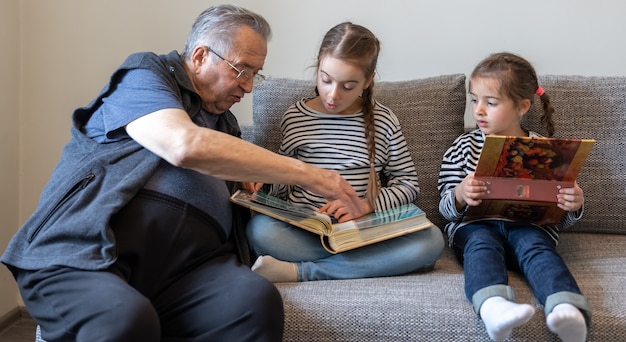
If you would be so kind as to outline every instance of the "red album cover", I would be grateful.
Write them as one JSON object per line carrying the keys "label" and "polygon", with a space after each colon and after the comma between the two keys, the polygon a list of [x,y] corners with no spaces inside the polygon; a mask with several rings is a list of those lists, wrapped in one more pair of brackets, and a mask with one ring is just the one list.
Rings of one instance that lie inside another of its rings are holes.
{"label": "red album cover", "polygon": [[571,139],[491,136],[486,137],[475,173],[475,177],[485,181],[489,191],[480,206],[468,208],[464,221],[487,217],[500,217],[527,221],[539,224],[556,224],[562,217],[565,212],[556,206],[556,196],[561,188],[571,188],[595,143],[593,139]]}

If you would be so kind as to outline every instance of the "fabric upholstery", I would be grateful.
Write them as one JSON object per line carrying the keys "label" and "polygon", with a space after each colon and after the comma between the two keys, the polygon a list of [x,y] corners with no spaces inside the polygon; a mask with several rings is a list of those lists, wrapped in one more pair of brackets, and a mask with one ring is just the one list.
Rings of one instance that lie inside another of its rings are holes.
{"label": "fabric upholstery", "polygon": [[[474,312],[464,296],[462,267],[457,263],[450,248],[445,248],[443,255],[432,272],[395,277],[366,279],[340,280],[276,284],[283,296],[285,310],[285,332],[284,341],[355,341],[490,341],[483,324]],[[626,279],[626,254],[622,252],[626,246],[626,235],[613,236],[606,234],[578,234],[564,234],[559,250],[591,303],[592,311],[592,324],[588,341],[621,341],[626,335],[626,301],[623,295],[623,283]],[[528,324],[514,330],[511,338],[505,341],[561,341],[546,328],[544,310],[533,297],[526,283],[518,274],[510,273],[510,284],[516,291],[517,301],[535,306],[536,313]],[[585,248],[590,245],[598,248]]]}
{"label": "fabric upholstery", "polygon": [[[539,82],[549,96],[555,109],[554,116],[556,137],[597,139],[596,145],[592,151],[578,178],[578,182],[585,194],[586,205],[583,220],[572,227],[571,231],[587,232],[626,233],[626,221],[624,217],[626,210],[626,142],[626,82],[624,77],[561,76],[557,75],[544,75],[539,77]],[[538,121],[542,111],[538,97],[529,113],[528,124],[543,134],[547,134]]]}

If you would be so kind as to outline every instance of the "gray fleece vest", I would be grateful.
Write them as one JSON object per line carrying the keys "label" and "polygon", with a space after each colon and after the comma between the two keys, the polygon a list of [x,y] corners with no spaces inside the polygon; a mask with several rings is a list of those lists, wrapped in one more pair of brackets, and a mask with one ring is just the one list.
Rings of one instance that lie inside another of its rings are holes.
{"label": "gray fleece vest", "polygon": [[[201,102],[186,74],[179,55],[175,50],[166,55],[158,55],[151,53],[138,53],[130,56],[111,77],[110,82],[89,105],[73,112],[72,138],[64,148],[60,159],[42,193],[36,210],[14,236],[0,259],[2,263],[24,269],[32,270],[54,265],[60,265],[89,270],[105,269],[116,261],[115,239],[109,224],[111,217],[129,202],[156,170],[161,159],[131,139],[126,139],[115,143],[99,144],[84,135],[81,129],[93,113],[102,103],[102,99],[115,90],[118,83],[129,69],[148,68],[166,79],[172,91],[177,93],[183,100],[183,106],[192,118],[201,110]],[[220,116],[216,129],[236,136],[241,135],[236,119],[228,110]]]}

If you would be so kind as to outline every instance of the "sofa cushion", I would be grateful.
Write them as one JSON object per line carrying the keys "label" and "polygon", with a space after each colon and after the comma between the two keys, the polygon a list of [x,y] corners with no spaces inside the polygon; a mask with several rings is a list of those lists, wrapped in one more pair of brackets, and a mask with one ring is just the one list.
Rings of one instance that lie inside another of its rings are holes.
{"label": "sofa cushion", "polygon": [[[626,211],[626,159],[623,155],[626,151],[626,97],[626,77],[569,76],[545,75],[539,77],[539,82],[549,96],[554,107],[555,136],[561,137],[597,139],[596,145],[592,151],[578,178],[578,182],[585,195],[585,210],[583,219],[567,231],[617,233],[626,234],[626,221],[623,216]],[[539,123],[541,108],[541,101],[537,99],[527,116],[527,124],[530,128],[543,134],[547,134]]]}
{"label": "sofa cushion", "polygon": [[[442,228],[444,223],[438,212],[439,195],[436,188],[439,168],[443,154],[456,137],[464,132],[464,114],[466,102],[465,77],[462,73],[414,80],[377,82],[374,87],[374,95],[377,100],[388,107],[397,115],[413,158],[416,164],[421,192],[416,204],[422,208],[433,222]],[[314,96],[315,83],[311,80],[300,80],[286,78],[270,77],[253,91],[253,143],[277,152],[280,142],[279,121],[286,109],[301,98]]]}
{"label": "sofa cushion", "polygon": [[[456,341],[491,342],[480,318],[475,314],[463,291],[464,280],[462,267],[455,259],[452,249],[445,248],[441,259],[437,262],[433,271],[394,277],[285,283],[275,284],[282,294],[285,310],[285,335],[283,341],[315,341],[319,342],[350,341]],[[592,322],[587,341],[601,342],[610,341],[623,341],[626,334],[626,309],[623,293],[623,286],[626,256],[622,251],[626,248],[626,235],[571,233],[564,235],[558,249],[591,304]],[[514,288],[518,303],[529,303],[535,307],[536,313],[528,323],[514,330],[508,342],[550,341],[554,342],[561,341],[546,328],[544,309],[535,299],[527,283],[518,273],[509,272],[509,285]],[[590,244],[601,248],[586,248]]]}

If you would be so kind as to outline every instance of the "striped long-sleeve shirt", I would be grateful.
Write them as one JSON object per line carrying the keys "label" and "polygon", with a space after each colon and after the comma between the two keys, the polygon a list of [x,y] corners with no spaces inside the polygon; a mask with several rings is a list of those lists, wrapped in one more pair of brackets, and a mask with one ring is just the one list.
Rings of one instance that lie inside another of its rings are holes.
{"label": "striped long-sleeve shirt", "polygon": [[[325,114],[313,110],[305,104],[306,98],[294,104],[286,111],[281,120],[281,145],[278,153],[293,157],[318,167],[337,171],[351,184],[359,196],[364,197],[366,193],[370,171],[370,166],[363,114],[361,112],[353,114]],[[392,110],[375,101],[374,112],[376,153],[375,158],[375,168],[379,178],[387,182],[381,188],[375,204],[375,210],[380,211],[415,201],[419,193],[417,172],[398,119]],[[299,186],[274,185],[271,190],[272,194],[294,203],[317,209],[328,202],[321,196],[306,190]]]}
{"label": "striped long-sleeve shirt", "polygon": [[[458,228],[464,225],[462,221],[465,210],[459,212],[456,208],[454,191],[457,185],[470,173],[474,173],[485,139],[485,135],[479,128],[461,135],[454,141],[452,145],[444,154],[439,175],[438,184],[438,188],[441,198],[439,205],[439,210],[442,216],[449,221],[444,230],[449,238],[449,243],[452,244],[454,235]],[[559,230],[568,228],[582,218],[583,208],[581,207],[578,211],[572,212],[568,212],[563,218],[560,223],[555,226],[541,226],[554,240],[557,244]],[[531,131],[528,136],[535,137],[540,137],[540,135]]]}

